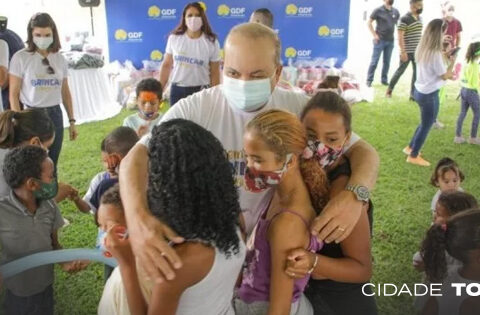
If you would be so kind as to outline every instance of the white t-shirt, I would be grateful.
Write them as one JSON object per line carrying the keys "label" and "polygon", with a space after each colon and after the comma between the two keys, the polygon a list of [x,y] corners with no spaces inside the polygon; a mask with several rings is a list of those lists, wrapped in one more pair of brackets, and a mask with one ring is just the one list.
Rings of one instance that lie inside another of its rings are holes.
{"label": "white t-shirt", "polygon": [[174,63],[170,77],[170,81],[180,86],[198,86],[210,84],[210,62],[220,62],[220,48],[218,40],[212,42],[203,34],[198,38],[192,39],[186,33],[182,35],[169,35],[165,52],[172,55]]}
{"label": "white t-shirt", "polygon": [[447,72],[447,67],[444,61],[443,56],[441,52],[437,52],[433,54],[432,59],[428,62],[417,62],[417,78],[415,83],[415,87],[417,91],[423,94],[429,94],[434,92],[442,87],[445,83],[447,82],[440,77]]}
{"label": "white t-shirt", "polygon": [[149,126],[149,132],[151,132],[156,124],[161,120],[162,116],[163,115],[159,113],[159,115],[156,119],[148,121],[140,117],[138,113],[129,116],[125,118],[123,122],[123,126],[129,127],[137,131],[139,127],[148,124]]}
{"label": "white t-shirt", "polygon": [[[0,67],[5,67],[8,74],[8,70],[9,64],[8,66],[9,56],[9,52],[8,45],[4,40],[0,40]],[[0,99],[0,111],[3,111],[3,102],[1,96]],[[0,86],[0,90],[1,92],[1,88]]]}
{"label": "white t-shirt", "polygon": [[30,107],[48,107],[60,104],[62,100],[61,90],[63,81],[68,75],[67,62],[63,56],[59,53],[50,53],[47,57],[50,65],[54,70],[55,74],[48,74],[47,71],[48,66],[42,63],[44,57],[37,52],[29,52],[25,49],[21,49],[12,57],[10,65],[10,74],[23,79],[20,94],[20,101],[24,104]]}
{"label": "white t-shirt", "polygon": [[[260,111],[252,112],[246,112],[229,105],[222,92],[221,85],[201,91],[181,100],[164,115],[160,123],[175,118],[181,118],[193,121],[213,133],[219,140],[227,152],[230,163],[234,166],[236,177],[236,184],[239,190],[240,205],[244,216],[247,232],[250,233],[256,223],[261,210],[259,206],[264,198],[269,198],[271,190],[264,193],[253,193],[244,189],[244,176],[246,165],[243,150],[243,136],[245,129],[245,125],[261,111],[272,109],[286,110],[299,115],[310,98],[305,95],[277,88],[276,87],[268,102]],[[353,134],[349,143],[345,147],[345,152],[359,139],[358,135]],[[139,142],[147,146],[151,134],[147,134]]]}

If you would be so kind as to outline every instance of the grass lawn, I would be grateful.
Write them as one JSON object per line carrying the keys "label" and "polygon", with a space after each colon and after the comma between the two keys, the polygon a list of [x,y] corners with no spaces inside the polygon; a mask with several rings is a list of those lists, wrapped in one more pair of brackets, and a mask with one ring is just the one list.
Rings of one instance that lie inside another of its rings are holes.
{"label": "grass lawn", "polygon": [[[423,168],[407,164],[401,150],[409,141],[419,120],[419,112],[416,103],[408,101],[407,85],[399,85],[392,99],[383,98],[385,90],[384,86],[376,86],[376,101],[370,104],[362,103],[354,106],[354,130],[375,147],[381,155],[381,171],[373,196],[375,207],[373,246],[373,253],[375,261],[373,283],[382,283],[411,284],[421,281],[421,276],[411,267],[412,256],[431,221],[430,203],[436,189],[428,184],[433,167]],[[123,119],[132,112],[123,111],[117,116],[109,120],[78,126],[79,138],[74,142],[65,141],[60,160],[59,172],[61,180],[78,187],[83,195],[92,177],[101,170],[100,155],[100,141],[111,130],[122,123]],[[441,108],[439,119],[447,125],[444,130],[432,130],[422,151],[424,157],[434,163],[444,156],[450,156],[458,162],[466,175],[466,181],[461,185],[465,190],[471,192],[479,197],[480,183],[477,179],[480,175],[480,169],[477,165],[480,147],[453,144],[454,127],[459,110],[459,105],[455,98],[458,92],[457,84],[449,84],[447,102]],[[55,286],[57,314],[96,314],[96,307],[99,301],[103,287],[103,266],[94,262],[86,270],[74,275],[68,275],[56,267],[56,277]],[[61,207],[62,214],[72,223],[60,232],[61,244],[66,248],[94,247],[96,235],[96,227],[91,216],[79,213],[71,202],[62,202]],[[380,314],[404,314],[413,313],[411,297],[381,297],[377,299]],[[471,114],[466,119],[466,132],[470,130]]]}

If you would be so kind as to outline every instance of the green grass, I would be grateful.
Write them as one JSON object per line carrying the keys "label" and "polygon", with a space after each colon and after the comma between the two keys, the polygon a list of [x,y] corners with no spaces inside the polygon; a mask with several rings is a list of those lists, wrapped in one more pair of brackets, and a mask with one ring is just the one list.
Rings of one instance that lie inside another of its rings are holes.
{"label": "green grass", "polygon": [[[399,85],[392,99],[384,99],[385,87],[376,86],[377,93],[375,102],[354,105],[354,130],[380,151],[381,165],[380,175],[372,197],[375,205],[374,222],[373,251],[375,262],[372,283],[382,283],[411,284],[421,281],[421,277],[411,266],[412,256],[431,221],[430,202],[436,189],[428,184],[433,167],[423,168],[407,164],[401,150],[409,141],[419,121],[419,112],[416,103],[408,101],[408,93],[406,85]],[[93,175],[102,170],[100,160],[100,142],[109,131],[121,124],[130,111],[122,111],[119,115],[109,120],[82,125],[78,127],[79,137],[76,142],[64,141],[59,167],[60,179],[71,184],[80,189],[80,193],[84,194]],[[444,156],[450,156],[458,162],[466,175],[466,180],[462,185],[464,189],[478,196],[480,170],[477,166],[480,147],[453,144],[454,127],[460,106],[455,99],[459,88],[454,84],[449,84],[447,102],[441,107],[439,119],[447,125],[444,130],[432,130],[422,151],[425,158],[434,163]],[[103,266],[94,262],[86,270],[74,275],[68,275],[56,267],[55,282],[56,314],[96,314],[96,309],[103,287]],[[66,248],[94,247],[96,231],[92,216],[79,213],[70,202],[62,202],[61,207],[62,214],[72,223],[60,232],[61,243]],[[377,298],[380,314],[390,315],[412,313],[412,298],[404,297],[383,297]],[[468,114],[465,125],[468,133],[472,114]]]}

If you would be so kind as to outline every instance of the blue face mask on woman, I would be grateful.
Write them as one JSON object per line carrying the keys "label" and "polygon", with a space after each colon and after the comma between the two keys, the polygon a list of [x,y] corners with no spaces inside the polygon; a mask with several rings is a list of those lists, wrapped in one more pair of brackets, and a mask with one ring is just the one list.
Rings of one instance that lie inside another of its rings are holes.
{"label": "blue face mask on woman", "polygon": [[222,90],[224,95],[229,103],[230,104],[243,111],[249,112],[258,110],[268,102],[271,94],[271,78],[252,80],[247,81],[233,78],[224,75],[223,77]]}

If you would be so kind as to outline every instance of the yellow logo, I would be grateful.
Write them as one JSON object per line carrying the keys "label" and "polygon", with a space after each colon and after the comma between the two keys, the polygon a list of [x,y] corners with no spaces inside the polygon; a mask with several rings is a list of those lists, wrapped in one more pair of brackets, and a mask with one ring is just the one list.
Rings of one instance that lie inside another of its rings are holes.
{"label": "yellow logo", "polygon": [[218,6],[217,10],[217,14],[220,16],[225,16],[229,15],[230,11],[230,9],[227,5],[223,4],[219,6]]}
{"label": "yellow logo", "polygon": [[318,35],[324,37],[325,37],[330,35],[330,30],[328,26],[324,25],[322,26],[320,26],[318,30]]}
{"label": "yellow logo", "polygon": [[287,15],[296,15],[298,12],[298,7],[294,4],[288,4],[286,7],[285,11]]}
{"label": "yellow logo", "polygon": [[115,35],[114,36],[116,40],[120,40],[122,41],[127,39],[127,33],[126,31],[122,29],[119,29],[115,31]]}
{"label": "yellow logo", "polygon": [[158,61],[162,60],[163,56],[162,52],[158,50],[153,50],[150,55],[150,59],[153,60]]}
{"label": "yellow logo", "polygon": [[223,61],[224,58],[224,49],[220,49],[220,56]]}
{"label": "yellow logo", "polygon": [[198,1],[198,2],[203,9],[205,13],[207,11],[207,7],[206,4],[202,1]]}
{"label": "yellow logo", "polygon": [[296,49],[292,47],[288,47],[285,51],[285,57],[288,58],[295,58],[297,54],[297,53]]}
{"label": "yellow logo", "polygon": [[148,10],[148,16],[153,18],[158,17],[160,16],[161,12],[160,8],[158,6],[154,5],[155,6],[150,6]]}

